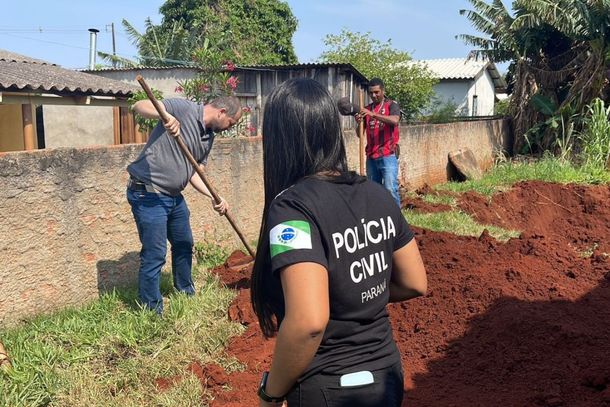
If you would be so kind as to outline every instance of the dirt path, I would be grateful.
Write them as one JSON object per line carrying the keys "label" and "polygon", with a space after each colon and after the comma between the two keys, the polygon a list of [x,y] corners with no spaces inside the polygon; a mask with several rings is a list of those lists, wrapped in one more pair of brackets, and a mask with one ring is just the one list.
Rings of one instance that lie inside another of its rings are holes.
{"label": "dirt path", "polygon": [[[480,238],[460,237],[449,234],[416,229],[416,235],[429,275],[429,293],[425,298],[389,306],[395,338],[401,351],[405,375],[405,407],[476,406],[610,406],[610,208],[610,186],[591,187],[525,182],[517,185],[508,192],[494,196],[492,201],[472,193],[465,194],[459,202],[460,207],[481,222],[525,231],[521,237],[501,244],[485,233]],[[228,317],[247,325],[248,329],[244,335],[233,340],[227,351],[248,365],[246,372],[228,375],[217,366],[190,366],[215,395],[212,406],[247,406],[258,405],[255,393],[261,372],[269,367],[274,342],[262,338],[250,306],[249,287],[250,269],[236,265],[243,261],[241,253],[234,253],[225,266],[215,270],[226,284],[239,290]],[[232,391],[222,390],[227,384]]]}

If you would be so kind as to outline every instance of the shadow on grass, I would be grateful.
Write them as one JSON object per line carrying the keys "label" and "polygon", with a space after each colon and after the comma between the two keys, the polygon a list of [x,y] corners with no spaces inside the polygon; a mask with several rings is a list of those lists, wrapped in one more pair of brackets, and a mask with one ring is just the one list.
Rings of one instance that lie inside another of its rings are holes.
{"label": "shadow on grass", "polygon": [[[101,260],[97,262],[97,280],[98,292],[100,296],[105,294],[114,292],[122,302],[132,309],[140,309],[141,305],[138,301],[138,281],[139,259],[139,252],[128,252],[117,260]],[[166,296],[174,292],[173,282],[171,273],[162,272],[160,285],[161,295]]]}

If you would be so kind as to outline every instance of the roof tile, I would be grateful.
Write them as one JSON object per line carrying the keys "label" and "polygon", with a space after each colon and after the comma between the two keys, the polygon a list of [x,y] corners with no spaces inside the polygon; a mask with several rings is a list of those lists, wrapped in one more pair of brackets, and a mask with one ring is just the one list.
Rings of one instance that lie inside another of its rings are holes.
{"label": "roof tile", "polygon": [[66,93],[81,96],[109,96],[126,97],[140,89],[136,86],[123,82],[85,73],[62,68],[57,65],[6,51],[0,49],[0,90],[17,91],[24,90],[29,91],[62,94]]}

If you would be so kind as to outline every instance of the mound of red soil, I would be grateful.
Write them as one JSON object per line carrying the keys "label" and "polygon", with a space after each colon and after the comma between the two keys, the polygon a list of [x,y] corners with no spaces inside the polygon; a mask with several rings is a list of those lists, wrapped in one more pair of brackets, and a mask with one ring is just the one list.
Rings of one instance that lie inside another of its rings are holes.
{"label": "mound of red soil", "polygon": [[577,250],[584,251],[597,248],[602,252],[610,253],[610,205],[608,201],[610,194],[610,185],[596,186],[550,184],[537,181],[519,183],[508,192],[495,195],[490,199],[472,192],[462,195],[458,205],[481,223],[522,230],[543,236],[548,239],[566,242]]}
{"label": "mound of red soil", "polygon": [[423,213],[436,213],[440,212],[451,211],[452,209],[451,205],[441,204],[435,204],[427,202],[422,199],[425,195],[452,196],[456,195],[447,191],[434,191],[429,185],[424,185],[424,186],[415,191],[416,196],[406,196],[401,202],[401,207],[415,210],[415,211]]}
{"label": "mound of red soil", "polygon": [[[610,405],[610,260],[608,256],[610,231],[610,186],[591,187],[527,182],[518,185],[508,192],[494,196],[492,200],[470,193],[463,197],[459,205],[481,222],[522,230],[522,235],[503,244],[496,241],[485,232],[478,239],[416,229],[416,236],[428,271],[429,293],[423,298],[389,306],[395,339],[401,351],[405,375],[405,407],[430,406],[535,406],[558,407]],[[269,368],[274,342],[263,338],[250,305],[249,288],[250,266],[240,268],[223,266],[216,271],[228,285],[240,291],[229,313],[231,318],[247,325],[245,335],[233,339],[227,351],[248,365],[245,372],[228,375],[217,367],[205,367],[200,378],[215,396],[212,406],[257,406],[256,390],[261,371]],[[586,248],[593,249],[593,255],[583,256]],[[234,253],[229,262],[242,255]]]}

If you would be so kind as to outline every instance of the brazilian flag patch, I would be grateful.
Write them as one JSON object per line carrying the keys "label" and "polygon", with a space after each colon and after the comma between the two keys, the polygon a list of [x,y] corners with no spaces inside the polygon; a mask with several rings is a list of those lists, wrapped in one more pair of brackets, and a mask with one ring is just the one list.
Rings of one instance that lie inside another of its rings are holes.
{"label": "brazilian flag patch", "polygon": [[283,222],[272,228],[270,232],[270,242],[271,256],[272,258],[278,254],[297,249],[312,249],[312,244],[310,226],[307,221],[297,220]]}

